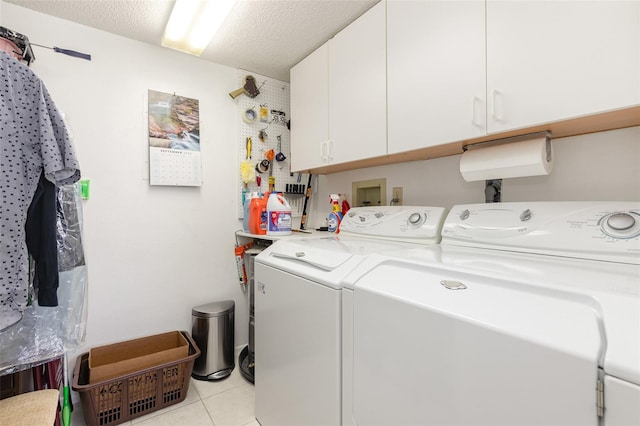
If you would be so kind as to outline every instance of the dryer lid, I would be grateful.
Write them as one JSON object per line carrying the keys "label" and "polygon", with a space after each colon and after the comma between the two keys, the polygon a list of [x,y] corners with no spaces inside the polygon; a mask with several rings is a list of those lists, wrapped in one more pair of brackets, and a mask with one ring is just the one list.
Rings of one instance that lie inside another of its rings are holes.
{"label": "dryer lid", "polygon": [[[471,275],[465,271],[410,263],[401,259],[387,259],[363,276],[354,288],[353,341],[354,364],[353,371],[353,413],[360,424],[445,424],[597,424],[597,419],[593,402],[598,360],[605,346],[597,303],[588,297],[562,291],[515,284],[509,280]],[[398,374],[396,370],[380,368],[384,364],[403,365],[412,374]],[[420,404],[396,389],[416,390]],[[424,422],[426,412],[432,422]],[[403,352],[397,348],[411,348]]]}

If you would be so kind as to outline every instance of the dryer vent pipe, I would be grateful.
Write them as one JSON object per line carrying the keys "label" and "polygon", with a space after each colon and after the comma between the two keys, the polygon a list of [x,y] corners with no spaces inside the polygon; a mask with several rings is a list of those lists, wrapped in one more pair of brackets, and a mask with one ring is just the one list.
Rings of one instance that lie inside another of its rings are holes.
{"label": "dryer vent pipe", "polygon": [[501,202],[501,189],[502,179],[495,179],[491,180],[486,180],[485,193],[485,202],[490,203]]}

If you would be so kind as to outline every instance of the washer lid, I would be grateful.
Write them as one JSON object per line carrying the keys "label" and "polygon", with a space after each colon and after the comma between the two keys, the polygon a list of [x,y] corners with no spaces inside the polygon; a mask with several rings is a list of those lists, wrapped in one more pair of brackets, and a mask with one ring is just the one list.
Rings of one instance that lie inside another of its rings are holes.
{"label": "washer lid", "polygon": [[256,262],[274,267],[295,275],[338,289],[342,288],[344,277],[369,255],[389,251],[393,251],[415,245],[413,244],[365,238],[347,237],[340,235],[334,235],[329,237],[315,238],[297,238],[292,240],[282,239],[273,244],[256,257]]}
{"label": "washer lid", "polygon": [[277,241],[256,257],[256,265],[263,264],[332,288],[337,290],[341,290],[343,276],[362,260],[363,256],[357,255],[346,247],[335,237],[328,238],[314,238],[289,240],[283,239]]}
{"label": "washer lid", "polygon": [[341,265],[353,256],[351,253],[330,251],[310,245],[306,246],[298,244],[283,244],[273,250],[270,254],[275,257],[293,260],[307,264],[326,271],[332,271]]}

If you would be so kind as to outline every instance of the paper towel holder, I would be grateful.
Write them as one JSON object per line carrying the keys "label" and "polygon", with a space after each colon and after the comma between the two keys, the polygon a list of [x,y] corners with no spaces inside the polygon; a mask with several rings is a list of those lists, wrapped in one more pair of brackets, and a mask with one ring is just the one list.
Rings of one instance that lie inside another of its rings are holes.
{"label": "paper towel holder", "polygon": [[551,162],[552,158],[551,139],[552,135],[550,131],[544,130],[546,131],[541,131],[497,139],[473,143],[461,146],[464,153],[470,148],[475,148],[487,145],[499,145],[508,143],[512,143],[525,140],[543,137],[546,139],[546,161]]}
{"label": "paper towel holder", "polygon": [[[551,132],[547,131],[541,131],[525,134],[480,142],[463,146],[463,156],[460,163],[460,169],[464,179],[468,181],[485,180],[485,203],[501,203],[502,177],[514,177],[544,174],[548,174],[552,165]],[[514,154],[514,149],[525,149],[527,161],[520,164],[516,161],[516,166],[510,165],[510,156]],[[536,167],[536,149],[534,144],[532,149],[529,141],[538,140],[537,161],[546,161],[543,172]],[[478,152],[468,152],[470,148],[478,148]],[[464,158],[468,159],[463,166]],[[533,155],[533,162],[529,157]],[[540,142],[545,142],[541,147]],[[532,163],[534,168],[529,167]],[[489,168],[483,169],[486,165]],[[521,166],[525,166],[523,171]]]}

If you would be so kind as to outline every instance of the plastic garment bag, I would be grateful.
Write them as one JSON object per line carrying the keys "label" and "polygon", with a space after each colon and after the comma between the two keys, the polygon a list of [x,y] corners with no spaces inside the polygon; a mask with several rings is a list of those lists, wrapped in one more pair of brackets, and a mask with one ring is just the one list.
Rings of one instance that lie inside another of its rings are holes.
{"label": "plastic garment bag", "polygon": [[37,298],[32,298],[33,304],[27,307],[20,322],[0,332],[0,345],[2,352],[0,359],[0,375],[23,370],[62,356],[66,350],[76,348],[84,343],[86,331],[87,309],[87,272],[82,245],[82,209],[79,183],[58,187],[57,237],[59,273],[58,307],[38,307]]}

